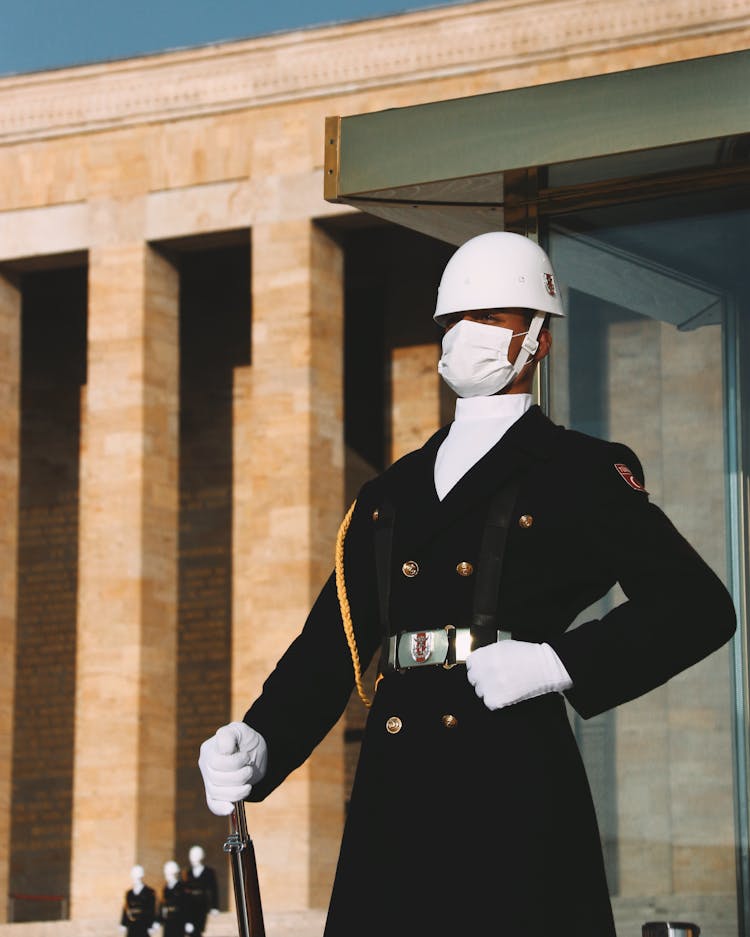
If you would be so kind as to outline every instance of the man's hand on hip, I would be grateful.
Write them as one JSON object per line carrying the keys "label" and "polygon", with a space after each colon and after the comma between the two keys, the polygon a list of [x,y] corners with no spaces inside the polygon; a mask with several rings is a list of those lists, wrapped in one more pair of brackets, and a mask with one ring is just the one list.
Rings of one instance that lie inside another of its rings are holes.
{"label": "man's hand on hip", "polygon": [[466,660],[467,676],[476,693],[491,711],[550,692],[560,692],[571,687],[572,682],[564,666],[553,649],[546,643],[539,644],[509,639],[479,648],[468,655]]}

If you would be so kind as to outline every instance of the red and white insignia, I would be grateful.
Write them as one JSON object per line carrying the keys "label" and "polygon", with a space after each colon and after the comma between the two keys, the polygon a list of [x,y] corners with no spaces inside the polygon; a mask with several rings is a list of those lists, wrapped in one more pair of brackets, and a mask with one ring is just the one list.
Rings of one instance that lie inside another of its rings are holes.
{"label": "red and white insignia", "polygon": [[423,631],[411,634],[411,643],[410,650],[412,658],[416,663],[423,663],[427,661],[432,654],[434,637],[432,633]]}
{"label": "red and white insignia", "polygon": [[554,278],[553,274],[547,273],[543,273],[544,282],[547,293],[551,296],[556,296],[556,290]]}
{"label": "red and white insignia", "polygon": [[645,488],[635,476],[630,468],[626,465],[622,463],[615,463],[614,467],[627,484],[634,489],[641,492],[647,493]]}

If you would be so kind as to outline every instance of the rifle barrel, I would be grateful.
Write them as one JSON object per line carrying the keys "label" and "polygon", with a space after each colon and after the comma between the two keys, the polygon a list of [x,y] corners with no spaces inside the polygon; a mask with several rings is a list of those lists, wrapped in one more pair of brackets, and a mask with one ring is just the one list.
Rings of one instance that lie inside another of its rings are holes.
{"label": "rifle barrel", "polygon": [[239,933],[239,937],[265,937],[265,931],[254,846],[248,833],[244,806],[244,802],[236,802],[230,818],[230,833],[223,848],[231,857],[232,874]]}

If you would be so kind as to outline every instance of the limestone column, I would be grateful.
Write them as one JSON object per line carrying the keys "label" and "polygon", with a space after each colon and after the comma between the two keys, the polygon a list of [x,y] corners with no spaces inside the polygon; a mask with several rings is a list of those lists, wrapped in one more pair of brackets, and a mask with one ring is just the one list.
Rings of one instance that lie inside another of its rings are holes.
{"label": "limestone column", "polygon": [[[144,865],[148,882],[160,884],[163,861],[171,855],[174,839],[176,632],[176,601],[178,406],[178,287],[176,271],[165,259],[142,242],[130,238],[125,244],[106,243],[90,251],[87,386],[83,411],[80,509],[79,592],[71,890],[71,918],[116,915],[129,882],[128,871],[135,862]],[[107,231],[117,231],[117,218]]]}
{"label": "limestone column", "polygon": [[420,447],[443,423],[453,419],[456,397],[438,375],[437,366],[441,352],[442,331],[433,320],[436,293],[444,265],[454,249],[445,245],[439,248],[432,242],[414,236],[412,232],[397,229],[391,233],[391,245],[387,268],[384,272],[385,298],[386,345],[390,350],[390,392],[391,402],[389,463],[393,462],[410,451]]}
{"label": "limestone column", "polygon": [[391,354],[391,444],[390,463],[394,462],[403,455],[423,445],[427,438],[440,427],[440,406],[441,380],[437,372],[437,366],[440,355],[440,346],[434,342],[393,348]]}
{"label": "limestone column", "polygon": [[0,422],[0,555],[0,645],[3,649],[0,659],[0,923],[8,920],[8,908],[12,778],[11,774],[12,762],[16,627],[15,619],[16,601],[16,569],[18,517],[20,341],[20,292],[11,281],[0,275],[0,411],[2,415]]}
{"label": "limestone column", "polygon": [[[309,220],[260,225],[252,229],[252,364],[236,372],[234,426],[234,574],[232,664],[232,718],[240,718],[283,651],[301,627],[316,595],[333,567],[335,536],[344,511],[343,442],[343,265],[340,247]],[[248,807],[258,860],[264,906],[276,910],[327,906],[343,821],[344,796],[343,731],[336,728],[309,759],[266,802]]]}

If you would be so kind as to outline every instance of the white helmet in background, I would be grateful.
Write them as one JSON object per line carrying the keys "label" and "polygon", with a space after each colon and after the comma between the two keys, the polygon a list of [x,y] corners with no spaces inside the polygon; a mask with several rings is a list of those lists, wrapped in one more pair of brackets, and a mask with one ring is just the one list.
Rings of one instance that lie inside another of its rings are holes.
{"label": "white helmet in background", "polygon": [[200,845],[195,845],[190,848],[188,856],[189,856],[189,861],[192,866],[197,866],[202,864],[205,858],[205,854],[203,849]]}
{"label": "white helmet in background", "polygon": [[434,321],[444,326],[444,317],[455,313],[482,309],[519,307],[555,316],[565,316],[552,264],[544,250],[527,237],[509,232],[489,232],[472,238],[459,247],[451,257],[443,272],[439,286]]}
{"label": "white helmet in background", "polygon": [[163,867],[163,872],[166,879],[179,879],[181,874],[181,869],[177,862],[173,860],[168,860]]}

